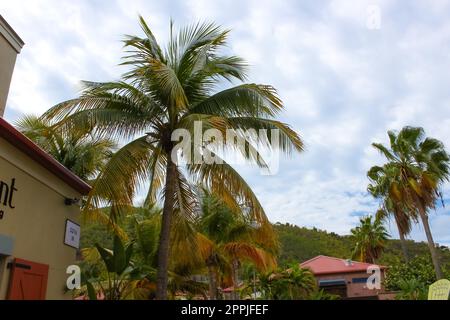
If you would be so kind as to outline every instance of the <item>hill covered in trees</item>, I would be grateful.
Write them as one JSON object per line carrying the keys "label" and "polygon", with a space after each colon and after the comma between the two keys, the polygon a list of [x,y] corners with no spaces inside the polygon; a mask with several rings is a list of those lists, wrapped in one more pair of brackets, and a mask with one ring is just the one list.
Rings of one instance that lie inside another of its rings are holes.
{"label": "hill covered in trees", "polygon": [[[278,258],[278,263],[281,267],[290,264],[303,262],[318,255],[327,255],[346,259],[351,257],[354,243],[350,236],[342,236],[335,233],[314,228],[310,229],[290,224],[275,223],[274,225],[280,244],[280,248]],[[81,248],[91,247],[98,243],[102,246],[112,248],[112,231],[103,225],[92,223],[82,225]],[[403,257],[399,240],[394,240],[390,239],[378,263],[388,265],[396,263]],[[416,242],[408,239],[407,246],[410,258],[419,257],[429,257],[429,250],[426,242]],[[450,250],[446,247],[440,247],[440,258],[443,265],[450,271]]]}
{"label": "hill covered in trees", "polygon": [[[335,233],[321,230],[315,228],[311,229],[290,224],[277,223],[273,225],[277,232],[280,243],[279,264],[284,265],[302,262],[312,258],[318,255],[324,255],[333,256],[346,259],[351,257],[354,243],[350,236],[342,236]],[[382,256],[379,260],[379,263],[389,265],[403,257],[399,240],[388,240],[387,246]],[[407,244],[408,251],[411,258],[422,256],[429,256],[429,250],[426,242],[416,242],[408,239]],[[450,250],[446,247],[440,247],[440,258],[443,265],[450,269]]]}

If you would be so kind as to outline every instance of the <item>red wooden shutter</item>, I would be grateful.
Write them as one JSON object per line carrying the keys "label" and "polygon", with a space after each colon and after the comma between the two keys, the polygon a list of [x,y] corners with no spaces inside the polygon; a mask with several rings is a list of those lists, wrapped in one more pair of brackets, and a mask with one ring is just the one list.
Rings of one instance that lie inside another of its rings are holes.
{"label": "red wooden shutter", "polygon": [[48,275],[49,266],[44,264],[37,263],[29,261],[23,259],[15,258],[11,266],[11,273],[9,290],[7,299],[12,300],[43,300],[46,298],[46,294]]}

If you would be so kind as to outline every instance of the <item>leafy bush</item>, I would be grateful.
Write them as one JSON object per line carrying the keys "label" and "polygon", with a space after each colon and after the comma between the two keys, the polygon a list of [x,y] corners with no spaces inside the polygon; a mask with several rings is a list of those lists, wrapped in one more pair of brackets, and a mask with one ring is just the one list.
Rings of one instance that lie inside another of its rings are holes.
{"label": "leafy bush", "polygon": [[298,265],[292,265],[291,267],[285,270],[280,270],[276,272],[272,272],[267,274],[259,274],[259,289],[264,299],[279,300],[295,300],[308,299],[317,289],[315,278],[311,272],[307,269],[300,268]]}
{"label": "leafy bush", "polygon": [[427,288],[431,284],[436,281],[436,277],[431,259],[430,257],[424,256],[414,257],[408,264],[398,260],[395,264],[391,265],[387,271],[385,281],[384,283],[387,290],[397,291],[404,289],[408,285],[413,285],[413,280],[417,282],[416,287],[420,284]]}
{"label": "leafy bush", "polygon": [[397,300],[426,300],[428,291],[427,286],[423,283],[416,279],[411,279],[405,280],[401,279],[398,284],[400,289],[400,293],[396,297]]}
{"label": "leafy bush", "polygon": [[308,300],[339,300],[341,297],[338,295],[331,294],[326,292],[322,289],[319,289],[315,291],[308,297]]}

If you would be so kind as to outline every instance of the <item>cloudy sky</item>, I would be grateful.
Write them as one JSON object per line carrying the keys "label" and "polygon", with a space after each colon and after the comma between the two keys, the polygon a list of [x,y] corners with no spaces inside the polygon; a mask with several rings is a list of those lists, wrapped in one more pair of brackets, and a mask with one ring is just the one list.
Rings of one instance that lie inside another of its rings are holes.
{"label": "cloudy sky", "polygon": [[[347,234],[362,215],[373,214],[378,206],[366,192],[366,172],[373,165],[381,163],[382,159],[369,145],[374,141],[387,143],[386,131],[408,125],[423,126],[429,136],[441,139],[450,149],[450,1],[385,1],[379,0],[357,1],[239,0],[220,1],[200,0],[176,1],[143,0],[89,1],[18,1],[0,0],[0,12],[26,43],[17,61],[7,105],[6,118],[12,122],[25,113],[39,114],[58,102],[76,96],[80,80],[106,81],[118,78],[125,69],[117,66],[123,53],[121,39],[123,34],[141,34],[137,21],[138,12],[143,15],[162,43],[167,39],[169,19],[173,18],[178,26],[201,20],[212,20],[232,30],[229,45],[231,51],[245,58],[251,65],[250,82],[273,84],[287,107],[281,118],[299,132],[306,143],[306,152],[281,161],[279,173],[262,177],[256,169],[239,168],[254,188],[272,221],[287,222]],[[437,242],[450,245],[450,208],[440,208],[431,214],[431,226]],[[425,240],[423,229],[417,226],[411,236],[414,240]],[[450,203],[450,188],[445,187],[446,202]],[[391,234],[396,237],[396,228],[389,226]]]}

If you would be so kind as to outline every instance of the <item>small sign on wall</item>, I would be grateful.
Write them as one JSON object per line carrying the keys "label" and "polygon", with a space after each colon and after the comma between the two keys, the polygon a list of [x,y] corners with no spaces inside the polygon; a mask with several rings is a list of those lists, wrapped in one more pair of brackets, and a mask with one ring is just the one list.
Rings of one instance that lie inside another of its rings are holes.
{"label": "small sign on wall", "polygon": [[80,225],[79,225],[74,222],[70,220],[66,220],[65,234],[64,243],[65,244],[72,247],[77,249],[79,248],[80,240]]}

